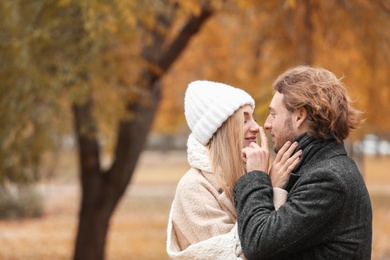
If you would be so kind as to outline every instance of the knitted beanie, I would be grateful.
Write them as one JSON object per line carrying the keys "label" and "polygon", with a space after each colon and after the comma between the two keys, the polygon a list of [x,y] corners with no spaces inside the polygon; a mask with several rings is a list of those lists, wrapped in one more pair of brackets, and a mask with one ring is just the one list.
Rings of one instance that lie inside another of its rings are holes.
{"label": "knitted beanie", "polygon": [[206,145],[221,125],[237,110],[241,107],[248,104],[255,108],[255,103],[253,99],[249,94],[242,90],[222,83],[207,81],[203,80],[199,80],[190,83],[185,93],[184,106],[187,123],[194,136],[201,144]]}

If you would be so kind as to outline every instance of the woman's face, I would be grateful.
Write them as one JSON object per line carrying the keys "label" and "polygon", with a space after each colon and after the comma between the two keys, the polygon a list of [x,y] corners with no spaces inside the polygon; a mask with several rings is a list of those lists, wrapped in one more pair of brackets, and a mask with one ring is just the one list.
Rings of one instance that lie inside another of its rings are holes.
{"label": "woman's face", "polygon": [[256,137],[260,130],[260,128],[256,121],[255,121],[253,116],[254,112],[253,108],[249,105],[245,105],[243,108],[244,116],[244,147],[245,147],[249,146],[251,142],[257,142],[257,138]]}

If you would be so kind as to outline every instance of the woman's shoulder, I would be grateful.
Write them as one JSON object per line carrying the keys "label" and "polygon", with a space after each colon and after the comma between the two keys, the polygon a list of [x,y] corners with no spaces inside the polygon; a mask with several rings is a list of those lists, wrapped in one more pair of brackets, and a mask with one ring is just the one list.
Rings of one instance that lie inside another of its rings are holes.
{"label": "woman's shoulder", "polygon": [[191,167],[185,174],[186,175],[183,175],[178,184],[178,186],[186,186],[197,185],[200,183],[206,183],[207,181],[207,180],[204,175],[204,173],[200,170],[196,168]]}
{"label": "woman's shoulder", "polygon": [[181,178],[177,186],[177,190],[180,191],[180,190],[188,193],[188,192],[192,190],[192,191],[201,192],[202,190],[206,190],[210,191],[215,189],[214,185],[214,178],[213,173],[205,172],[200,170],[196,168],[190,168],[186,174]]}

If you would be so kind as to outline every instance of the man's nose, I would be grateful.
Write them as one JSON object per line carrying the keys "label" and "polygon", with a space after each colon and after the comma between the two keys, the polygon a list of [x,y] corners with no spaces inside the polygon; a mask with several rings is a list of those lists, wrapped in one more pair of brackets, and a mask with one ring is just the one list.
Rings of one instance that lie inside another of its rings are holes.
{"label": "man's nose", "polygon": [[272,125],[269,119],[269,117],[268,117],[265,122],[264,125],[264,129],[270,130],[272,127]]}

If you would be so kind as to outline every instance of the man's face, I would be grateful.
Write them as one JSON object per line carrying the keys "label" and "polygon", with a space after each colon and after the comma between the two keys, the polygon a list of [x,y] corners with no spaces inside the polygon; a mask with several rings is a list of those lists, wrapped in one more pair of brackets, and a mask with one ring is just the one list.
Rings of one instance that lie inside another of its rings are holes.
{"label": "man's face", "polygon": [[270,109],[270,113],[265,122],[264,127],[265,129],[269,130],[274,144],[273,148],[276,154],[280,150],[283,145],[288,141],[293,141],[297,136],[293,128],[292,120],[292,116],[290,112],[286,108],[283,101],[284,95],[279,92],[275,92],[269,108]]}

